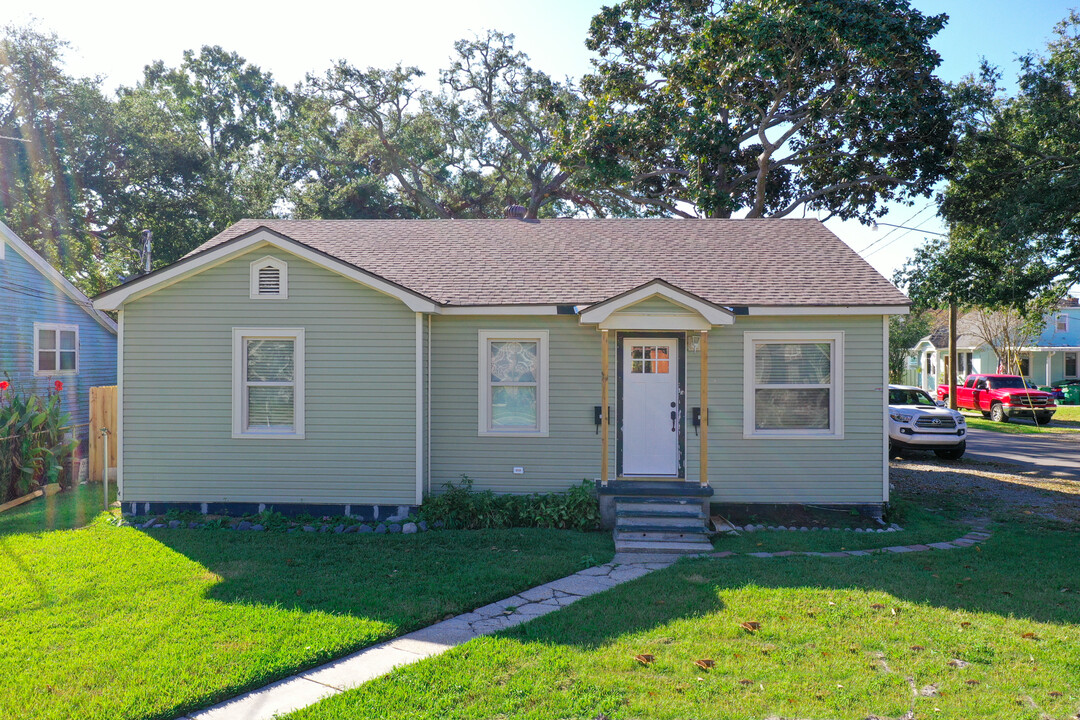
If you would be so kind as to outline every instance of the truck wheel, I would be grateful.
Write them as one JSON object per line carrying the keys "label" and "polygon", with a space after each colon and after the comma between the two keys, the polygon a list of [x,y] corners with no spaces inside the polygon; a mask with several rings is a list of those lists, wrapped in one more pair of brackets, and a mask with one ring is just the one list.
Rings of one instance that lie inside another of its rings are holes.
{"label": "truck wheel", "polygon": [[988,419],[991,417],[991,413],[988,411],[980,411],[983,417]]}
{"label": "truck wheel", "polygon": [[953,448],[935,450],[935,454],[940,458],[947,460],[956,460],[963,456],[966,450],[966,441],[962,441],[959,445]]}
{"label": "truck wheel", "polygon": [[1039,414],[1037,417],[1037,421],[1038,425],[1043,426],[1051,424],[1052,420],[1052,414]]}
{"label": "truck wheel", "polygon": [[990,414],[993,421],[998,422],[1005,423],[1009,422],[1009,416],[1005,413],[1003,405],[1000,403],[994,403],[991,408]]}

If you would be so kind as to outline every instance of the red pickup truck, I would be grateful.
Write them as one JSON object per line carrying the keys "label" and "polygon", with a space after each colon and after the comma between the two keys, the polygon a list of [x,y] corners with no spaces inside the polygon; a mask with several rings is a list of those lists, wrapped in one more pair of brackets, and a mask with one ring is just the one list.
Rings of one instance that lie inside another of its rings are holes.
{"label": "red pickup truck", "polygon": [[[1053,394],[1030,388],[1021,376],[996,374],[977,374],[968,376],[962,386],[957,385],[957,408],[976,410],[998,422],[1007,422],[1014,417],[1031,417],[1040,425],[1049,424],[1056,410]],[[947,402],[949,387],[941,384],[937,389],[938,399]]]}

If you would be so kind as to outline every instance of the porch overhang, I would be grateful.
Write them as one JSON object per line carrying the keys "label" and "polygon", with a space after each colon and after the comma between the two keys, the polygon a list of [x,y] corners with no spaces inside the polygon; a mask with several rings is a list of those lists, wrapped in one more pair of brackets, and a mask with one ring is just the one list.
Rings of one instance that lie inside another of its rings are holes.
{"label": "porch overhang", "polygon": [[[713,326],[733,324],[735,315],[732,310],[713,304],[694,294],[672,285],[661,279],[656,279],[638,287],[588,307],[580,312],[580,323],[596,325],[600,330],[663,330],[706,331]],[[634,306],[652,298],[661,298],[672,305],[672,312],[634,312]]]}

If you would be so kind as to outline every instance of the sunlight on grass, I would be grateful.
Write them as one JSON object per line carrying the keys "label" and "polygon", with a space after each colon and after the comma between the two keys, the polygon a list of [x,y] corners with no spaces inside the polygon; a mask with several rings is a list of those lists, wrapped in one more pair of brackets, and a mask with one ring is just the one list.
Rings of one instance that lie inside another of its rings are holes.
{"label": "sunlight on grass", "polygon": [[[862,720],[868,716],[899,717],[913,709],[917,718],[1019,718],[1066,717],[1080,705],[1080,648],[1076,642],[1080,619],[1076,568],[1059,561],[1075,548],[1076,533],[1009,531],[979,549],[841,560],[791,558],[783,562],[750,559],[686,561],[497,636],[476,641],[293,714],[293,720],[402,717],[423,718],[595,718],[757,718],[781,716]],[[640,654],[654,655],[655,661],[645,666],[634,658]],[[760,629],[749,633],[740,623],[760,622]],[[707,658],[715,665],[706,671],[694,663]]]}
{"label": "sunlight on grass", "polygon": [[[171,717],[402,633],[581,569],[583,557],[611,558],[611,538],[608,534],[534,530],[441,532],[402,536],[247,533],[221,530],[166,530],[146,532],[117,527],[104,516],[81,530],[31,533],[33,520],[20,519],[21,533],[10,532],[0,518],[0,716],[42,719]],[[39,527],[49,514],[37,509]],[[70,520],[80,516],[70,508],[63,511]]]}

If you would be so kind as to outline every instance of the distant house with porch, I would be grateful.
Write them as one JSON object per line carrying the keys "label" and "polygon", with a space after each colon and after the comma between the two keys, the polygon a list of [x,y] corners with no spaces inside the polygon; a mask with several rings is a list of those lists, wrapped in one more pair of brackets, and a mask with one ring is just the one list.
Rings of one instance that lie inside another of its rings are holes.
{"label": "distant house with porch", "polygon": [[[1018,349],[1021,373],[1024,377],[1041,386],[1049,386],[1068,380],[1080,378],[1080,298],[1070,297],[1064,300],[1055,311],[1048,314],[1043,328],[1039,335]],[[948,344],[947,316],[940,314],[935,319],[935,327],[932,333],[919,341],[912,350],[904,382],[932,391],[941,383],[946,382],[945,373]],[[977,320],[977,312],[971,312],[960,315],[957,325],[957,379],[961,380],[971,373],[1005,372],[1002,361],[983,339]]]}
{"label": "distant house with porch", "polygon": [[117,326],[109,316],[94,308],[88,298],[9,228],[0,221],[0,380],[8,380],[17,393],[45,395],[56,390],[56,382],[61,384],[62,408],[71,415],[74,437],[82,442],[88,438],[89,390],[92,386],[115,385],[117,362]]}

